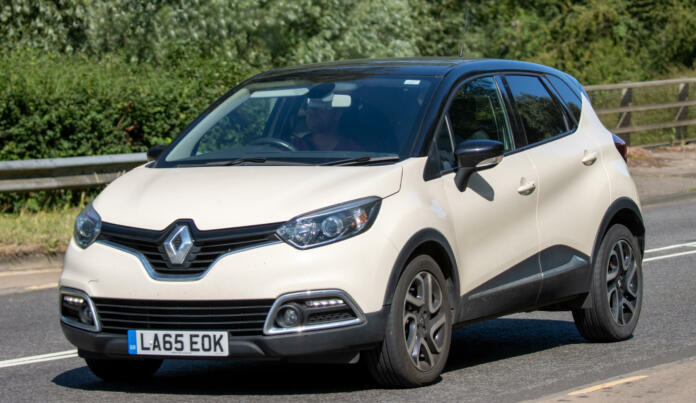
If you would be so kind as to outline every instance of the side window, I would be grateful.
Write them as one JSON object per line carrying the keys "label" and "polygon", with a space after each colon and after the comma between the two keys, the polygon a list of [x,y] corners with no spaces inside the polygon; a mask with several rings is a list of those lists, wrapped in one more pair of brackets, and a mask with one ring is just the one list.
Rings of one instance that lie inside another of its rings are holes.
{"label": "side window", "polygon": [[453,132],[455,146],[464,140],[485,139],[497,140],[503,143],[506,151],[513,149],[511,134],[505,114],[502,100],[494,80],[491,76],[466,82],[458,91],[452,101],[449,111]]}
{"label": "side window", "polygon": [[553,86],[559,94],[561,98],[577,121],[579,121],[581,113],[582,102],[580,96],[567,85],[564,81],[557,77],[552,75],[547,75],[547,77]]}
{"label": "side window", "polygon": [[563,133],[568,130],[563,112],[537,76],[522,76],[506,75],[505,78],[507,82],[526,133],[528,144],[536,143]]}
{"label": "side window", "polygon": [[438,160],[439,160],[439,171],[441,172],[451,170],[457,166],[454,154],[453,146],[448,125],[448,119],[446,116],[442,122],[439,130],[438,131],[434,146],[436,147]]}

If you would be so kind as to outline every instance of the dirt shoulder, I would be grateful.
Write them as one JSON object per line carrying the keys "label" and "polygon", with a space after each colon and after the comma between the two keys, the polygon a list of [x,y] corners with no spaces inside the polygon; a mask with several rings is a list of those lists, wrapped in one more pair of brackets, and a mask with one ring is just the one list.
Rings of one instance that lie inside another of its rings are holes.
{"label": "dirt shoulder", "polygon": [[637,187],[641,202],[646,205],[691,193],[696,194],[696,143],[682,147],[669,147],[653,150],[649,150],[638,147],[630,147],[628,165]]}

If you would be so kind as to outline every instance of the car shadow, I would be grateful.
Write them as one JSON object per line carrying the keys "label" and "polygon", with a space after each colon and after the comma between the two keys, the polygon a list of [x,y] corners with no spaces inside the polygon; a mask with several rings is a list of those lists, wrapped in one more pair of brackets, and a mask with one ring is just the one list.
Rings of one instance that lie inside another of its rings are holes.
{"label": "car shadow", "polygon": [[460,328],[454,331],[450,354],[445,371],[452,371],[475,366],[509,358],[521,356],[566,345],[586,343],[587,342],[580,334],[572,321],[536,319],[503,318],[478,323]]}
{"label": "car shadow", "polygon": [[[379,388],[370,378],[366,369],[361,365],[294,364],[279,362],[203,361],[168,360],[153,378],[139,382],[104,382],[93,375],[85,365],[57,375],[53,380],[55,384],[69,388],[93,391],[113,391],[150,394],[227,395],[286,395],[332,393],[340,393]],[[568,344],[585,343],[572,322],[553,320],[504,318],[479,323],[454,330],[452,348],[445,372],[454,371],[487,363],[532,353]]]}

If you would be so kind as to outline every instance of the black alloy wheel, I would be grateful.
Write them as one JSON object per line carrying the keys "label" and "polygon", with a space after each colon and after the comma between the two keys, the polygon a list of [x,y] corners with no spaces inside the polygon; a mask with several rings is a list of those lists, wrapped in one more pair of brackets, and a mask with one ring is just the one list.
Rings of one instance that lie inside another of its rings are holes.
{"label": "black alloy wheel", "polygon": [[624,239],[620,239],[611,250],[607,267],[607,297],[612,317],[617,324],[623,326],[629,323],[636,309],[639,285],[637,273],[637,266],[632,248],[628,242]]}
{"label": "black alloy wheel", "polygon": [[577,309],[573,311],[573,316],[576,326],[583,337],[590,341],[597,342],[609,342],[625,340],[632,336],[638,321],[642,305],[643,286],[642,263],[642,253],[636,237],[628,228],[620,224],[614,224],[606,233],[597,252],[593,266],[593,275],[590,296],[591,307],[584,309]]}

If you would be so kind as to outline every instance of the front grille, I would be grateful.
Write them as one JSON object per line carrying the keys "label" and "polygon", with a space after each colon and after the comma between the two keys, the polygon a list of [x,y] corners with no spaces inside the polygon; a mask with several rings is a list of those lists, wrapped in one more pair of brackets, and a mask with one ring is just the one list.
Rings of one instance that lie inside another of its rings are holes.
{"label": "front grille", "polygon": [[273,299],[255,300],[209,301],[169,301],[93,298],[94,303],[104,332],[111,333],[124,334],[129,330],[220,330],[229,331],[231,335],[242,336],[261,335],[266,317],[273,303]]}
{"label": "front grille", "polygon": [[[216,230],[204,231],[199,231],[191,220],[178,220],[162,231],[149,230],[123,226],[103,222],[99,239],[136,251],[143,255],[155,272],[165,275],[175,275],[196,276],[206,271],[209,266],[220,256],[229,252],[278,240],[274,233],[281,224],[272,224]],[[188,225],[193,241],[193,245],[184,262],[180,264],[171,263],[164,247],[164,242],[177,225]]]}

